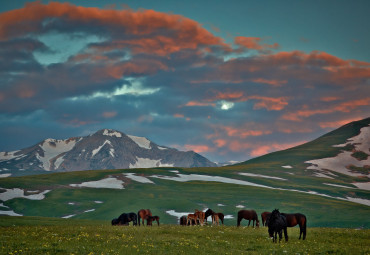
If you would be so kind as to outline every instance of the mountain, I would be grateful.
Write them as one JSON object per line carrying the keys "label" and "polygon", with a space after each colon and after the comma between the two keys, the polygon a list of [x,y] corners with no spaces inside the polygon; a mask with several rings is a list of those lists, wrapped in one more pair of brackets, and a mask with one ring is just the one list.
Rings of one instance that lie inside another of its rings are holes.
{"label": "mountain", "polygon": [[[370,117],[362,120],[349,123],[314,140],[310,142],[285,150],[275,152],[258,157],[235,165],[235,167],[242,167],[245,169],[250,169],[264,165],[262,172],[268,173],[283,174],[284,172],[309,178],[317,177],[321,180],[325,180],[325,185],[341,185],[345,188],[357,187],[361,190],[370,190]],[[328,184],[329,179],[332,183]]]}
{"label": "mountain", "polygon": [[192,151],[184,152],[168,147],[158,145],[143,137],[131,136],[115,130],[104,129],[85,137],[76,137],[63,140],[47,139],[31,147],[11,152],[0,152],[0,170],[3,176],[11,174],[13,176],[40,173],[47,171],[54,172],[84,170],[135,168],[166,167],[212,167],[217,165],[204,157]]}

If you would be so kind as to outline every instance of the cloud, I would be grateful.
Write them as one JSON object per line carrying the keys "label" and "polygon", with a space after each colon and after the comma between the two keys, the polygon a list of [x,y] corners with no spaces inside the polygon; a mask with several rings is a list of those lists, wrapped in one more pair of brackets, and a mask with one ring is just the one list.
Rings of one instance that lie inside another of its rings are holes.
{"label": "cloud", "polygon": [[247,37],[239,36],[234,38],[234,43],[242,48],[244,48],[250,50],[264,51],[272,49],[277,49],[279,46],[278,42],[271,45],[267,44],[261,44],[263,40],[261,38],[257,37]]}
{"label": "cloud", "polygon": [[[0,13],[0,120],[1,120],[2,146],[13,146],[14,149],[31,145],[28,142],[42,138],[42,135],[33,136],[32,132],[39,132],[54,138],[53,129],[63,138],[90,133],[102,128],[114,128],[133,135],[150,137],[156,143],[203,153],[216,161],[231,159],[239,160],[286,147],[304,140],[313,139],[347,120],[366,118],[370,109],[369,98],[370,63],[340,58],[322,51],[281,51],[277,43],[269,43],[266,38],[239,36],[231,39],[233,43],[226,44],[224,38],[216,36],[196,21],[180,15],[149,10],[87,8],[69,3],[49,2],[47,5],[40,2],[30,3],[19,9]],[[21,134],[16,143],[23,145],[15,148],[9,137],[14,136],[14,130]]]}

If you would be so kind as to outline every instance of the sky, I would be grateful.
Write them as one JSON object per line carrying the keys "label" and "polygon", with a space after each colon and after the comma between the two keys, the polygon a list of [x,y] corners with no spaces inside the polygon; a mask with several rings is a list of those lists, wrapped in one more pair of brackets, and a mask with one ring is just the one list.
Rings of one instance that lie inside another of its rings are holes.
{"label": "sky", "polygon": [[132,135],[146,137],[157,144],[176,148],[183,151],[194,150],[214,162],[243,161],[275,151],[286,149],[312,140],[349,122],[370,117],[370,34],[368,30],[370,23],[370,1],[336,0],[314,1],[305,0],[181,1],[160,0],[110,1],[93,0],[59,1],[43,1],[1,0],[0,9],[0,151],[11,151],[31,146],[47,138],[63,139],[88,135],[104,128],[114,129]]}

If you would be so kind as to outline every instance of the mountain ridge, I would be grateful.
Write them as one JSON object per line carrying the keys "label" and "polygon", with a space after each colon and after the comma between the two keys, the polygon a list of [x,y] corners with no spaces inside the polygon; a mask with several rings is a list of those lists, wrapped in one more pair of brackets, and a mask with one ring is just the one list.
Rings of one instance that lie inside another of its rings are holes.
{"label": "mountain ridge", "polygon": [[4,173],[10,173],[15,176],[25,174],[29,171],[36,173],[43,171],[68,171],[85,170],[108,169],[131,168],[168,167],[214,167],[217,165],[204,157],[192,151],[183,152],[176,149],[164,146],[160,146],[144,137],[140,137],[131,135],[127,135],[119,131],[108,129],[103,129],[92,134],[82,137],[73,137],[61,140],[49,138],[42,141],[34,145],[20,150],[9,152],[0,152],[0,170]]}

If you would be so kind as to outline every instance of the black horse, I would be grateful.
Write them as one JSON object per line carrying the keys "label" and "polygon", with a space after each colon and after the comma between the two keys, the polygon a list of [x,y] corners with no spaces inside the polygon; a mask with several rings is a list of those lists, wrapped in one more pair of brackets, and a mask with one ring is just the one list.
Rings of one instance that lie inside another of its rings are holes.
{"label": "black horse", "polygon": [[137,215],[135,213],[131,212],[132,213],[122,213],[119,217],[112,220],[112,225],[127,225],[127,227],[132,220],[134,226],[138,225],[137,224]]}
{"label": "black horse", "polygon": [[208,217],[214,215],[212,214],[217,214],[223,225],[224,223],[224,214],[222,213],[215,213],[213,210],[209,209],[205,212],[205,219],[207,223],[207,219]]}
{"label": "black horse", "polygon": [[268,230],[269,236],[273,238],[273,242],[277,242],[277,234],[279,234],[279,242],[281,241],[282,237],[282,231],[284,230],[285,241],[288,241],[287,226],[287,222],[286,217],[281,214],[278,209],[275,209],[271,214],[268,221],[267,226],[268,224]]}

